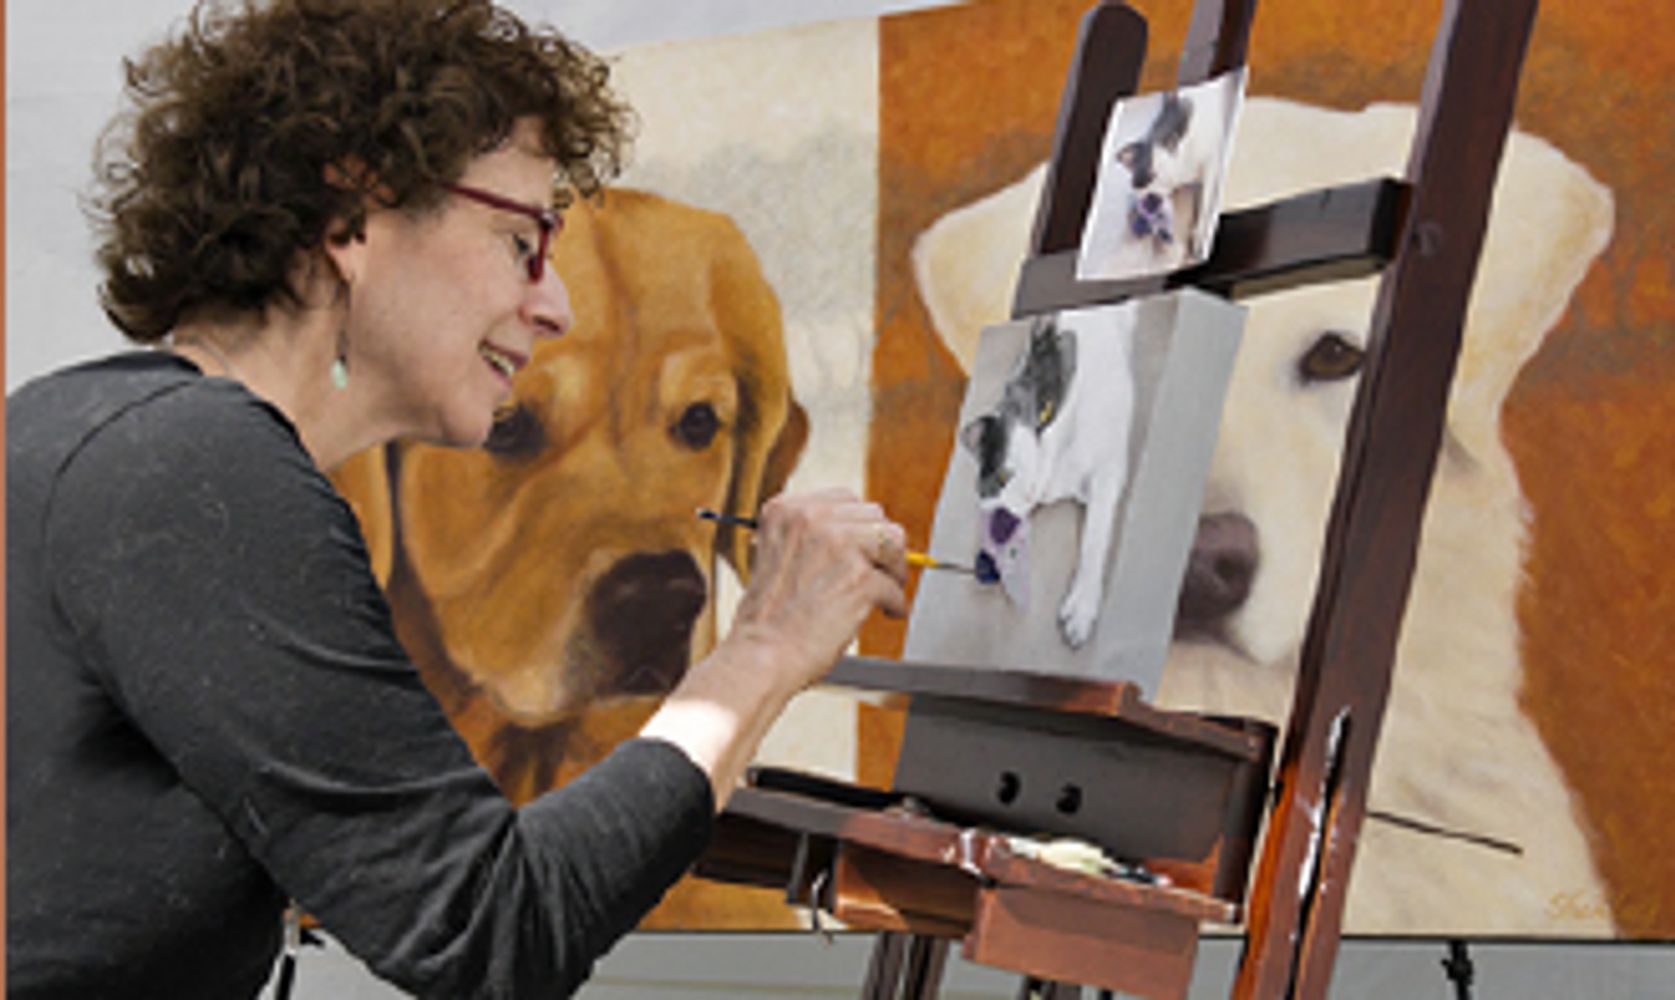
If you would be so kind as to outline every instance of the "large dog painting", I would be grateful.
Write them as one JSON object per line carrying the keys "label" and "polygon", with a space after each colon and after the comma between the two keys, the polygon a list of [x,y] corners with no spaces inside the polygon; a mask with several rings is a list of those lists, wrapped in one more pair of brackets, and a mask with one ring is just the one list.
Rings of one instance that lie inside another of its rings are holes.
{"label": "large dog painting", "polygon": [[[1611,198],[1598,182],[1544,141],[1516,133],[1506,156],[1465,340],[1396,679],[1380,746],[1348,916],[1352,928],[1382,932],[1533,932],[1551,929],[1545,901],[1564,893],[1601,889],[1567,785],[1518,700],[1521,682],[1514,601],[1523,531],[1521,494],[1500,433],[1500,410],[1513,378],[1559,315],[1611,230]],[[1197,539],[1182,591],[1174,646],[1159,699],[1176,707],[1285,720],[1348,414],[1375,293],[1375,280],[1363,279],[1254,298],[1229,394]],[[1261,97],[1250,101],[1229,187],[1235,205],[1399,169],[1413,132],[1413,108],[1384,105],[1353,114]],[[929,231],[918,247],[928,301],[973,295],[982,282],[942,283],[990,253],[1019,258],[1041,178],[1036,175],[953,214]],[[967,357],[965,329],[938,328],[956,357]],[[941,305],[944,316],[997,309],[974,302]],[[1327,149],[1299,159],[1294,150],[1323,139]],[[1603,930],[1604,919],[1573,923],[1576,932]]]}
{"label": "large dog painting", "polygon": [[[359,513],[405,642],[454,724],[510,797],[521,802],[572,778],[638,729],[692,661],[712,646],[748,573],[748,540],[693,516],[700,507],[747,515],[788,484],[860,486],[868,402],[870,267],[876,184],[876,23],[865,22],[639,50],[613,58],[615,79],[637,111],[640,135],[624,185],[572,207],[551,256],[571,295],[577,323],[564,339],[540,343],[484,449],[470,453],[409,444],[359,456],[335,476]],[[648,920],[649,927],[786,928],[798,919],[778,894],[688,880]],[[853,768],[853,717],[823,712],[819,696],[800,700],[766,751],[785,761],[831,760],[826,770]]]}
{"label": "large dog painting", "polygon": [[[937,11],[621,52],[615,77],[641,117],[639,146],[624,188],[575,209],[553,259],[570,286],[579,323],[531,364],[486,451],[462,455],[413,446],[360,457],[338,476],[360,512],[408,645],[470,745],[515,799],[564,781],[633,731],[722,627],[750,566],[743,543],[693,519],[697,505],[745,512],[780,487],[846,486],[882,502],[924,549],[957,424],[977,330],[1005,318],[1082,0],[986,0]],[[1370,804],[1392,820],[1368,822],[1350,894],[1350,932],[1675,938],[1675,859],[1662,847],[1675,805],[1664,762],[1675,750],[1675,700],[1667,664],[1675,602],[1670,576],[1675,410],[1675,283],[1664,238],[1675,211],[1659,186],[1675,165],[1659,94],[1675,68],[1670,38],[1578,0],[1544,3],[1452,401]],[[1283,718],[1374,289],[1366,281],[1252,299],[1161,690],[1167,703]],[[1393,0],[1309,1],[1261,10],[1225,201],[1230,205],[1399,170],[1436,15]],[[901,714],[816,691],[798,700],[763,752],[774,762],[888,782]],[[798,919],[773,894],[689,883],[651,919],[659,927],[787,927]],[[1156,0],[1146,90],[1168,90],[1190,3]],[[898,655],[904,626],[879,619],[862,630],[861,652]]]}

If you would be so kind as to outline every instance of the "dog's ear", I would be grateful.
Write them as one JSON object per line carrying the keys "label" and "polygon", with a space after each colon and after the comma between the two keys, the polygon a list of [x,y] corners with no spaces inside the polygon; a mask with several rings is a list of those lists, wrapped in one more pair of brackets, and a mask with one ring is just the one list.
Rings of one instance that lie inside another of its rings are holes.
{"label": "dog's ear", "polygon": [[792,397],[786,420],[770,449],[763,469],[760,496],[764,498],[774,496],[785,488],[806,446],[810,428],[806,410]]}
{"label": "dog's ear", "polygon": [[1499,174],[1479,269],[1471,294],[1456,383],[1450,402],[1449,431],[1475,456],[1499,449],[1499,412],[1515,378],[1568,308],[1571,296],[1611,237],[1614,212],[1612,194],[1580,165],[1546,141],[1522,132],[1510,134]]}
{"label": "dog's ear", "polygon": [[936,334],[964,372],[971,372],[982,327],[1007,321],[1020,266],[1027,253],[1033,216],[1045,175],[1045,166],[1040,166],[1018,182],[943,217],[916,239],[911,256],[916,286]]}
{"label": "dog's ear", "polygon": [[331,471],[329,478],[347,501],[359,521],[374,572],[380,584],[387,584],[393,560],[393,519],[384,445],[359,452]]}
{"label": "dog's ear", "polygon": [[1057,415],[1073,375],[1076,361],[1076,331],[1061,329],[1052,315],[1037,318],[1032,325],[1026,353],[1020,368],[1021,375],[1006,386],[1006,402],[1017,416],[1038,432],[1044,430]]}
{"label": "dog's ear", "polygon": [[1039,433],[1048,426],[1058,414],[1074,377],[1077,361],[1077,339],[1075,330],[1061,330],[1055,325],[1053,329],[1052,350],[1047,359],[1047,370],[1043,372],[1038,384],[1036,414],[1036,429]]}
{"label": "dog's ear", "polygon": [[1042,366],[1050,363],[1052,356],[1056,354],[1058,346],[1058,332],[1056,322],[1051,315],[1036,317],[1031,324],[1025,360],[1020,369],[1034,376]]}
{"label": "dog's ear", "polygon": [[[716,216],[715,252],[709,257],[711,307],[725,338],[740,395],[734,434],[733,468],[726,505],[727,514],[753,518],[764,500],[783,488],[796,465],[808,438],[808,416],[793,397],[779,302],[745,237],[730,220]],[[749,578],[750,539],[746,532],[726,526],[719,533],[718,550],[746,582]]]}
{"label": "dog's ear", "polygon": [[1163,97],[1163,103],[1153,127],[1154,139],[1157,143],[1171,150],[1176,149],[1190,126],[1193,110],[1192,100],[1175,92],[1166,92]]}
{"label": "dog's ear", "polygon": [[971,454],[981,459],[983,452],[982,447],[988,426],[995,418],[989,414],[985,414],[966,423],[959,431],[958,438],[962,446],[966,448]]}

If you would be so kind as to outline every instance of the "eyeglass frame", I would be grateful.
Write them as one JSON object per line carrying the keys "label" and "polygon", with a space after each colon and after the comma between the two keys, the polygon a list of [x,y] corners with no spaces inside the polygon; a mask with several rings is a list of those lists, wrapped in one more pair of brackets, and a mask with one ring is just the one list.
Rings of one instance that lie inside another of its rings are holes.
{"label": "eyeglass frame", "polygon": [[536,252],[529,257],[525,267],[531,284],[539,283],[544,273],[547,255],[552,239],[563,227],[563,217],[557,211],[518,201],[483,189],[456,183],[446,183],[441,185],[444,190],[495,209],[511,212],[530,218],[537,224],[539,234]]}

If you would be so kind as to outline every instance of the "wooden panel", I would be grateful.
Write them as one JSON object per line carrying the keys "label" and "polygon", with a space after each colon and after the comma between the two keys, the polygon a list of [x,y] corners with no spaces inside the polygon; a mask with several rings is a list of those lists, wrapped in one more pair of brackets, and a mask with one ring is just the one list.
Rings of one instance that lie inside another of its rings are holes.
{"label": "wooden panel", "polygon": [[1088,13],[1081,23],[1076,54],[1068,75],[1055,132],[1052,155],[1030,244],[1035,255],[1073,249],[1079,242],[1097,180],[1105,123],[1116,100],[1135,92],[1143,65],[1148,30],[1144,18],[1124,3],[1102,2]]}
{"label": "wooden panel", "polygon": [[[843,842],[837,852],[859,851],[873,873],[890,871],[918,885],[928,880],[935,898],[961,884],[974,889],[973,879],[1048,890],[1101,903],[1164,911],[1198,920],[1229,922],[1237,919],[1238,909],[1232,902],[1181,886],[1156,885],[1065,870],[1017,854],[1004,834],[965,828],[895,810],[880,812],[823,802],[793,793],[746,788],[734,793],[711,854],[753,873],[777,864],[784,872],[774,884],[783,884],[796,864],[795,837],[785,834],[778,842],[754,828],[759,824],[775,825],[815,837],[800,882],[807,883],[829,855],[826,840]],[[943,902],[912,903],[910,887],[898,902],[907,908],[949,917],[969,911],[969,903],[955,908]],[[956,877],[950,881],[920,871],[920,866],[940,867]],[[753,861],[744,860],[751,847],[764,846],[764,854]],[[884,854],[893,857],[893,868],[873,859]],[[728,842],[735,832],[747,836],[742,843]]]}
{"label": "wooden panel", "polygon": [[1042,979],[1091,985],[1157,1000],[1174,1000],[1186,996],[1197,948],[1197,924],[1189,918],[1151,911],[1099,905],[1053,893],[1001,886],[980,892],[973,925],[961,952],[968,960],[1012,970]]}
{"label": "wooden panel", "polygon": [[712,880],[765,887],[786,889],[796,899],[804,898],[807,891],[799,892],[787,883],[796,872],[800,844],[805,837],[785,827],[763,823],[738,814],[724,813],[719,818],[709,848],[693,870],[696,875]]}
{"label": "wooden panel", "polygon": [[989,883],[1044,891],[1120,908],[1161,913],[1197,921],[1235,922],[1239,915],[1238,908],[1226,901],[1174,886],[1157,885],[1118,878],[1094,877],[1040,863],[1017,854],[1000,837],[979,837],[971,853],[972,865]]}
{"label": "wooden panel", "polygon": [[[1258,760],[1265,751],[1264,738],[1240,727],[1207,720],[1194,714],[1161,710],[1143,701],[1136,685],[1009,670],[964,667],[864,657],[844,657],[827,676],[824,683],[865,689],[970,700],[1025,709],[1041,709],[1071,715],[1102,716],[1137,728],[1247,760]],[[1037,726],[1055,725],[1045,714],[1034,721]]]}
{"label": "wooden panel", "polygon": [[1210,257],[1196,267],[1170,275],[1170,285],[1192,285],[1239,299],[1305,285],[1355,278],[1374,273],[1395,256],[1397,236],[1408,191],[1406,183],[1390,178],[1375,178],[1362,182],[1298,194],[1270,204],[1245,209],[1223,216]]}
{"label": "wooden panel", "polygon": [[834,916],[856,929],[898,931],[945,937],[959,937],[970,927],[976,891],[976,877],[956,867],[919,862],[852,844],[842,844],[838,849],[834,872]]}
{"label": "wooden panel", "polygon": [[848,840],[913,859],[933,862],[953,856],[961,833],[959,828],[944,822],[897,812],[882,812],[823,801],[798,794],[748,788],[736,790],[729,801],[726,815],[736,815],[760,822],[830,838]]}
{"label": "wooden panel", "polygon": [[1182,87],[1204,82],[1244,65],[1257,0],[1198,0],[1194,7],[1193,14],[1178,69],[1177,82]]}
{"label": "wooden panel", "polygon": [[1264,741],[1265,751],[1262,760],[1241,765],[1233,777],[1231,794],[1224,811],[1224,829],[1213,862],[1214,879],[1209,886],[1199,888],[1213,896],[1239,905],[1243,902],[1264,817],[1268,808],[1275,732],[1272,726],[1252,720],[1219,720],[1248,729]]}
{"label": "wooden panel", "polygon": [[917,697],[912,708],[895,777],[895,789],[924,801],[933,812],[963,826],[986,826],[1013,833],[1050,834],[1092,841],[1120,859],[1167,858],[1198,860],[1208,856],[1223,832],[1226,814],[1243,761],[1189,745],[1182,746],[1146,733],[1128,734],[1101,718],[1060,716],[1047,721],[1005,706]]}
{"label": "wooden panel", "polygon": [[1327,281],[1344,280],[1375,273],[1394,256],[1407,187],[1394,179],[1374,179],[1364,182],[1304,193],[1267,205],[1226,213],[1220,220],[1209,258],[1199,265],[1167,275],[1108,281],[1079,281],[1076,277],[1076,250],[1033,256],[1023,263],[1013,309],[1013,318],[1118,301],[1189,285],[1236,299]]}

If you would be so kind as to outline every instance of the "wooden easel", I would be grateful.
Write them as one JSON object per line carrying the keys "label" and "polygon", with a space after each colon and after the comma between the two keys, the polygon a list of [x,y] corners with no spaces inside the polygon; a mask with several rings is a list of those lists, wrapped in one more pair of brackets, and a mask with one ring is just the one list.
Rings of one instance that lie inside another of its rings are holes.
{"label": "wooden easel", "polygon": [[[862,995],[875,999],[935,996],[949,939],[962,937],[967,958],[1022,972],[1025,994],[1063,1000],[1087,984],[1154,997],[1185,996],[1201,921],[1245,922],[1248,936],[1232,994],[1239,999],[1326,996],[1370,777],[1465,314],[1537,0],[1448,0],[1434,45],[1405,176],[1315,192],[1223,217],[1212,258],[1197,268],[1142,282],[1076,282],[1074,254],[1094,188],[1102,129],[1112,103],[1136,88],[1147,42],[1145,19],[1122,3],[1102,2],[1087,15],[1060,114],[1049,175],[1014,306],[1015,318],[1190,285],[1234,298],[1384,269],[1272,796],[1268,783],[1271,730],[1248,720],[1206,719],[1145,706],[1131,686],[919,664],[845,660],[831,681],[915,696],[894,792],[881,792],[767,772],[735,797],[701,874],[787,888],[791,900],[830,911],[857,928],[882,930]],[[1066,872],[1017,855],[1004,838],[976,827],[1004,811],[978,801],[960,781],[1002,776],[1013,758],[1061,771],[1077,807],[1041,819],[1041,828],[1084,835],[1171,876],[1170,886]],[[1198,0],[1177,78],[1183,86],[1243,65],[1256,0]],[[974,759],[958,778],[914,764],[939,739],[994,746],[995,759]],[[1125,809],[1083,809],[1076,770],[1090,763]],[[1247,865],[1263,821],[1267,828],[1246,904]]]}

